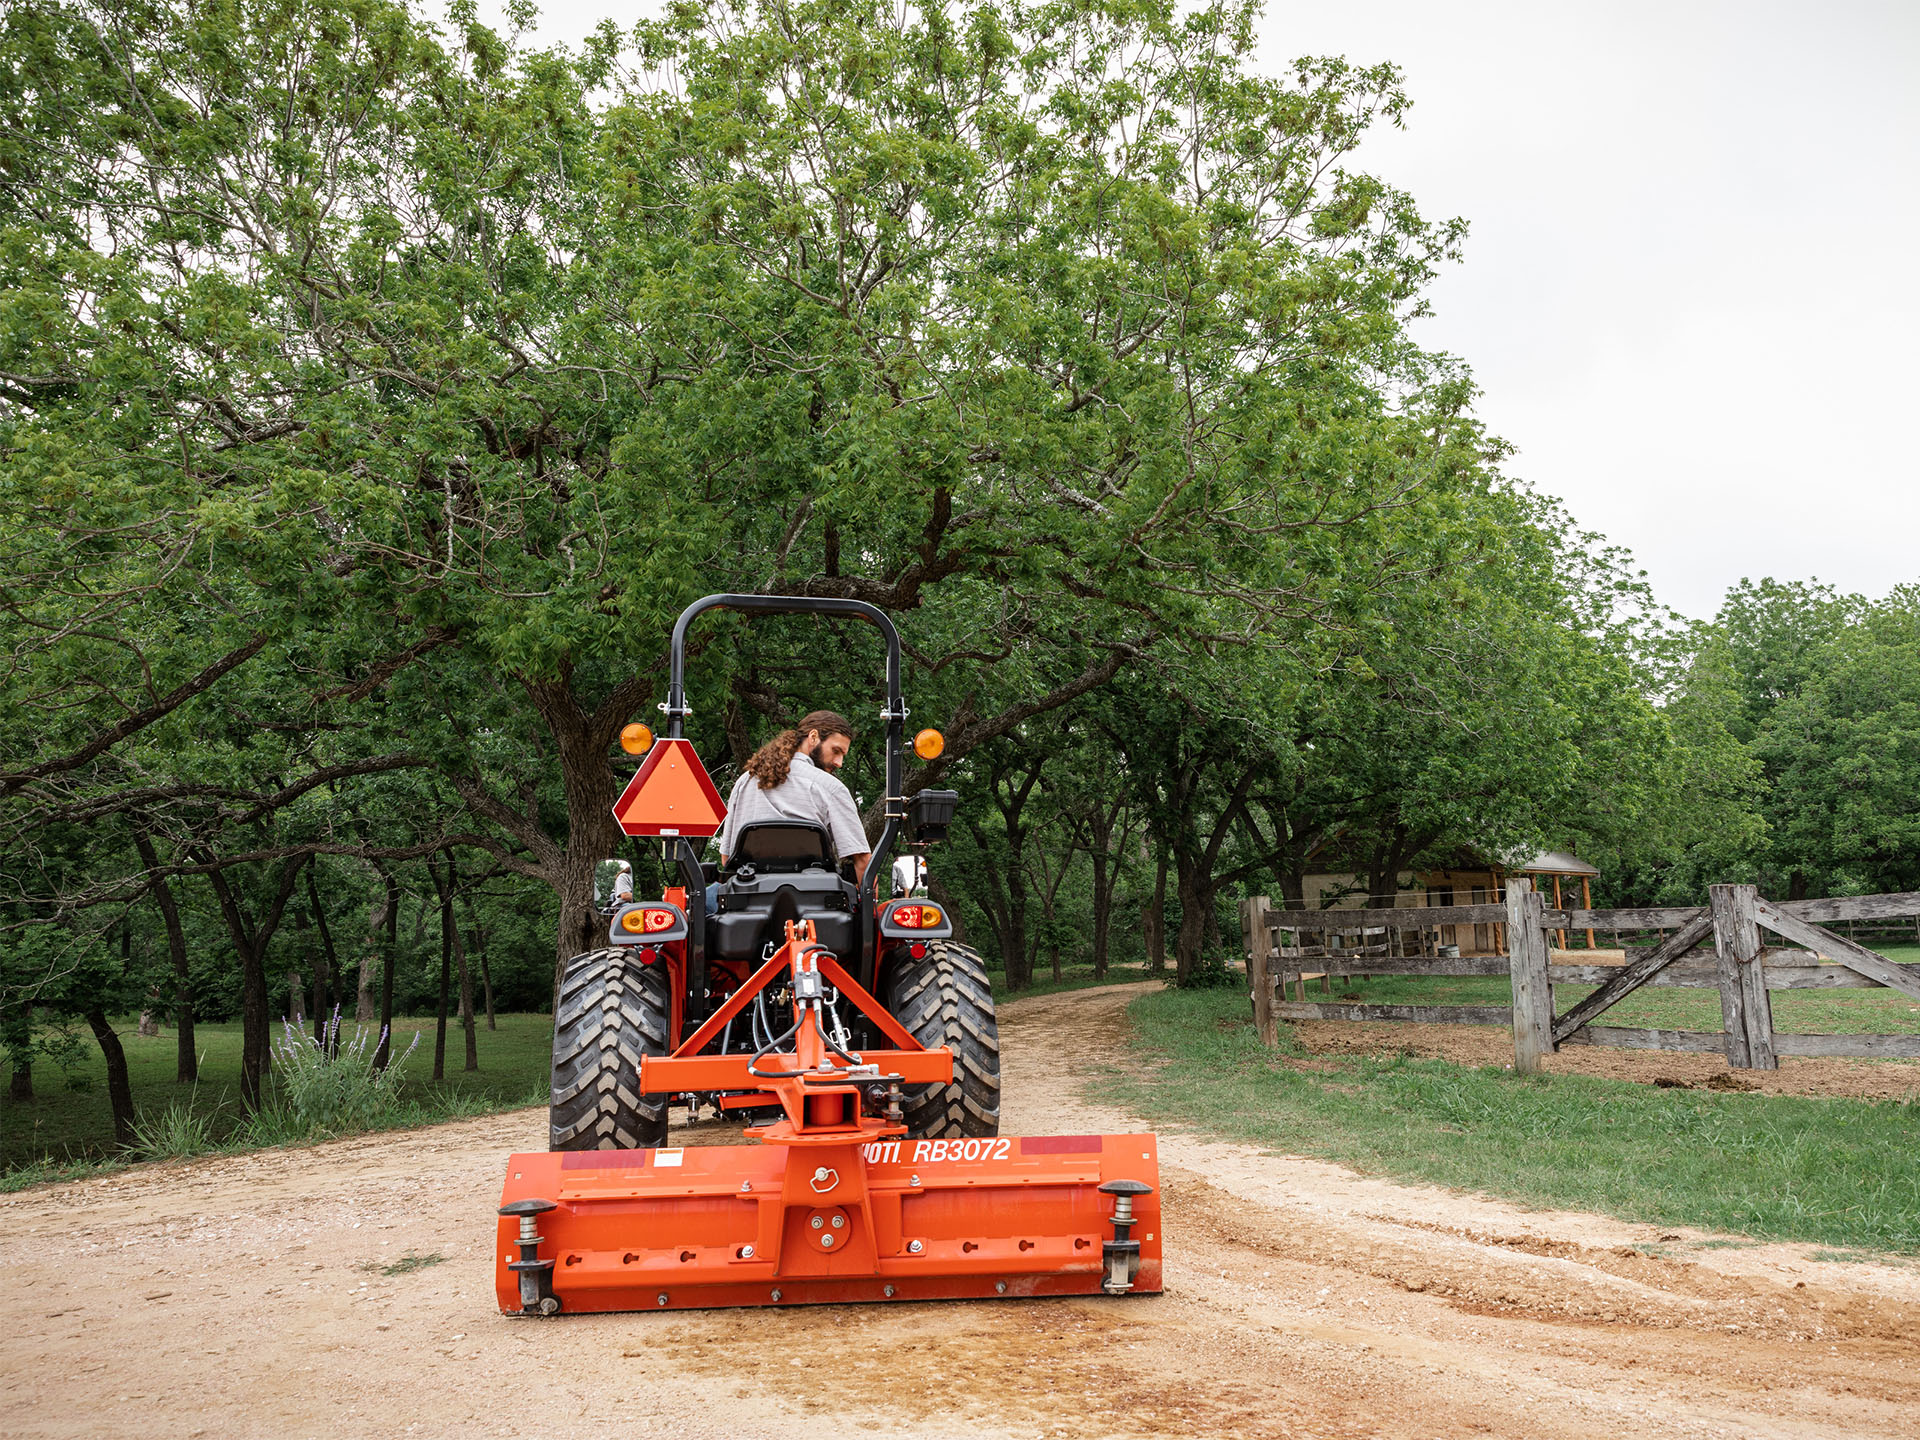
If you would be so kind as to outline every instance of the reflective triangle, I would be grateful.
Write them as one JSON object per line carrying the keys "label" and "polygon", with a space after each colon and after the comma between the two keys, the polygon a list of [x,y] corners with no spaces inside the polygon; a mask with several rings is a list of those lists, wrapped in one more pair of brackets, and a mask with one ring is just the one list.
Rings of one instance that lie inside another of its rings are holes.
{"label": "reflective triangle", "polygon": [[626,835],[634,836],[711,836],[721,828],[727,809],[689,741],[685,739],[661,739],[656,742],[614,806],[612,813]]}

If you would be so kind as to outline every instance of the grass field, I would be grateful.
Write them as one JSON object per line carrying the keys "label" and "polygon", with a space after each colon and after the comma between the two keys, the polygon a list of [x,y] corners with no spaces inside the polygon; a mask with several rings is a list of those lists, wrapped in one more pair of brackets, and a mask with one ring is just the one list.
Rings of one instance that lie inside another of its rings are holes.
{"label": "grass field", "polygon": [[[400,1056],[419,1035],[418,1046],[404,1059],[405,1094],[422,1103],[423,1119],[509,1105],[536,1103],[548,1085],[551,1057],[551,1021],[545,1014],[499,1015],[497,1031],[478,1028],[479,1072],[463,1073],[464,1043],[458,1024],[449,1024],[446,1080],[431,1082],[434,1021],[430,1018],[395,1020],[394,1052]],[[21,1104],[0,1097],[0,1173],[101,1158],[113,1149],[104,1060],[88,1036],[82,1062],[67,1074],[45,1061],[35,1067],[36,1099]],[[240,1028],[238,1023],[196,1026],[201,1078],[196,1086],[176,1085],[176,1034],[170,1029],[151,1039],[138,1036],[130,1022],[121,1022],[120,1033],[127,1055],[136,1110],[152,1116],[178,1100],[211,1117],[215,1140],[230,1138],[241,1122],[239,1091]]]}
{"label": "grass field", "polygon": [[[1723,1230],[1759,1238],[1807,1241],[1847,1250],[1920,1254],[1920,1104],[1683,1091],[1571,1075],[1527,1077],[1433,1060],[1316,1057],[1307,1068],[1295,1053],[1264,1052],[1253,1031],[1244,994],[1235,990],[1143,994],[1128,1011],[1156,1065],[1114,1073],[1106,1083],[1125,1101],[1158,1123],[1187,1126],[1292,1153],[1315,1155],[1397,1178],[1467,1188],[1529,1203],[1595,1210],[1632,1220]],[[1645,1022],[1677,1026],[1695,992],[1660,991]],[[1851,1010],[1811,1010],[1823,1029],[1893,1028],[1881,1020],[1866,1026]],[[1879,1002],[1887,992],[1842,991],[1776,997]],[[1425,987],[1413,999],[1440,998]]]}

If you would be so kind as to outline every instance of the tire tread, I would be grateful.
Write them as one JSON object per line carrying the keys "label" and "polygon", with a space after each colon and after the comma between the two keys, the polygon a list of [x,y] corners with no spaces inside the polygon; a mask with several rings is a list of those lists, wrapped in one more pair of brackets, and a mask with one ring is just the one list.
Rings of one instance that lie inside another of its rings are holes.
{"label": "tire tread", "polygon": [[893,1016],[925,1046],[949,1046],[955,1054],[955,1076],[949,1084],[907,1087],[903,1108],[911,1138],[981,1137],[998,1135],[1000,1102],[999,1045],[992,992],[984,960],[970,948],[951,941],[933,941],[924,959],[898,961],[888,979],[885,999]]}
{"label": "tire tread", "polygon": [[637,1089],[640,1057],[668,1053],[669,1003],[665,967],[636,965],[620,948],[606,948],[573,957],[563,975],[555,1018],[550,1106],[550,1148],[555,1151],[655,1147],[665,1143],[669,1096],[645,1096]]}

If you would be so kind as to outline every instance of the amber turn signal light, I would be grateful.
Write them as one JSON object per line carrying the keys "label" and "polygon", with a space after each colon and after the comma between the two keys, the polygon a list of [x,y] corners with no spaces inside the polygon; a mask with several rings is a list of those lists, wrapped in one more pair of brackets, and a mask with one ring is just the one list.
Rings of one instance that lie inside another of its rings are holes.
{"label": "amber turn signal light", "polygon": [[646,724],[636,722],[627,725],[620,731],[619,742],[626,754],[643,755],[652,747],[654,738],[651,730]]}
{"label": "amber turn signal light", "polygon": [[939,757],[944,751],[944,738],[940,732],[934,729],[929,728],[921,730],[916,736],[913,743],[914,752],[922,759],[930,761]]}
{"label": "amber turn signal light", "polygon": [[675,914],[671,910],[655,908],[637,908],[623,912],[619,922],[623,930],[633,934],[655,933],[672,928],[675,923]]}

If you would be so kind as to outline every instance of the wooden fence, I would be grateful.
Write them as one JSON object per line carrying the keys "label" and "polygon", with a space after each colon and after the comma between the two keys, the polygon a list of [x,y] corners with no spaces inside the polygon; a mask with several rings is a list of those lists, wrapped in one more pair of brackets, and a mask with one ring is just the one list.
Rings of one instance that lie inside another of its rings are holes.
{"label": "wooden fence", "polygon": [[[1723,1054],[1732,1068],[1775,1069],[1778,1055],[1920,1058],[1920,1034],[1811,1035],[1775,1032],[1768,992],[1787,989],[1888,987],[1920,999],[1920,965],[1899,965],[1825,925],[1885,922],[1920,915],[1920,892],[1787,902],[1767,901],[1750,885],[1712,885],[1708,906],[1592,910],[1547,908],[1529,880],[1513,878],[1501,904],[1314,912],[1275,910],[1265,896],[1242,901],[1241,913],[1256,1024],[1265,1043],[1276,1043],[1276,1021],[1310,1019],[1512,1025],[1516,1071],[1538,1071],[1542,1057],[1568,1043]],[[1314,1003],[1304,1000],[1304,975],[1511,976],[1511,1006]],[[1592,1022],[1643,985],[1716,989],[1721,997],[1722,1031],[1698,1032],[1605,1026]],[[1621,946],[1627,962],[1619,965],[1555,963],[1582,952],[1551,953],[1552,933],[1590,930],[1650,939]],[[1487,956],[1442,956],[1423,938],[1460,924],[1495,926],[1507,953]],[[1555,985],[1599,986],[1586,998],[1555,1014]],[[1286,985],[1299,984],[1300,999],[1287,1001]],[[1321,943],[1305,944],[1306,934],[1321,935]],[[1768,944],[1766,933],[1792,944]]]}

